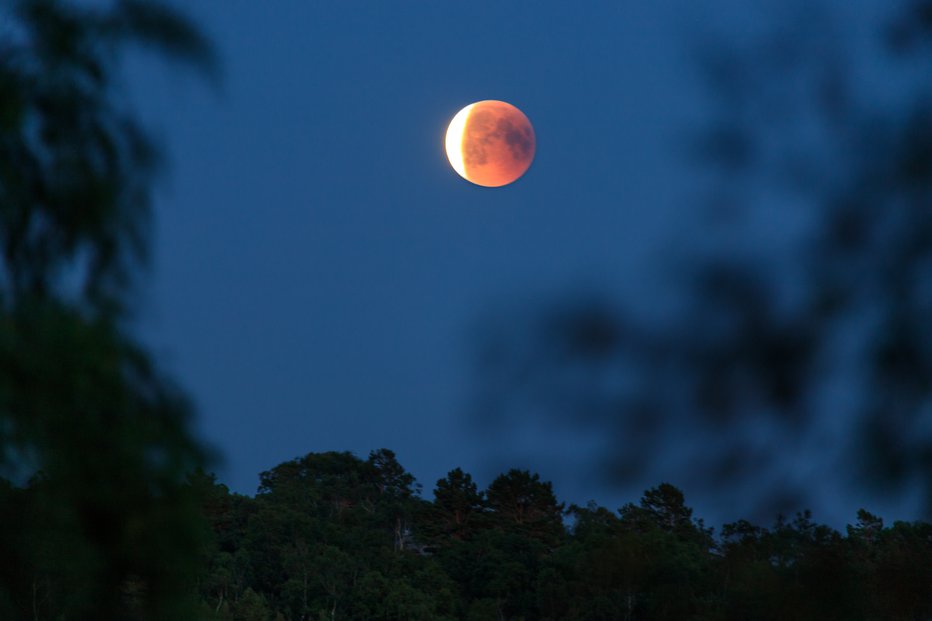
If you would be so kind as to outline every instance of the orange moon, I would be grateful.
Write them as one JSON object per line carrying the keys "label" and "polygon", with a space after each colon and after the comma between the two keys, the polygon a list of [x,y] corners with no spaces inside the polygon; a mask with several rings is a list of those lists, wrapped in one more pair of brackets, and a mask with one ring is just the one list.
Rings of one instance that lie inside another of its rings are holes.
{"label": "orange moon", "polygon": [[535,134],[530,121],[518,108],[506,102],[494,100],[485,100],[470,104],[458,112],[449,124],[445,138],[446,153],[452,167],[461,177],[480,186],[497,187],[512,183],[524,174],[532,163],[535,153]]}

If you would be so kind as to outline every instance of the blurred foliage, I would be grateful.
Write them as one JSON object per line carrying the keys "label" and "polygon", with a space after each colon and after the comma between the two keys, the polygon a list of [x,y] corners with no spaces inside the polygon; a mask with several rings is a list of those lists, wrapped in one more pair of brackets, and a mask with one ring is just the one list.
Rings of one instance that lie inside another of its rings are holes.
{"label": "blurred foliage", "polygon": [[135,43],[153,47],[160,53],[213,70],[215,62],[209,45],[192,25],[158,2],[123,0],[97,8],[55,0],[6,0],[1,9],[8,35],[0,43],[0,220],[3,302],[8,305],[27,297],[62,299],[87,311],[112,313],[124,309],[134,273],[147,257],[152,180],[160,160],[155,145],[126,107],[120,92],[119,60],[126,45]]}
{"label": "blurred foliage", "polygon": [[[191,496],[183,486],[183,474],[202,460],[202,453],[187,430],[188,407],[183,397],[157,373],[146,356],[104,321],[83,319],[76,311],[48,302],[20,305],[0,320],[0,412],[5,430],[3,439],[4,465],[34,473],[25,488],[12,491],[11,507],[26,511],[28,516],[17,528],[0,523],[0,539],[10,542],[16,552],[7,558],[15,572],[0,579],[0,587],[16,605],[17,613],[3,618],[100,618],[149,617],[129,612],[126,588],[135,588],[131,601],[140,600],[152,614],[163,615],[179,603],[172,600],[187,591],[193,570],[191,551],[198,541],[197,516]],[[51,591],[43,584],[49,574],[58,575],[60,591]],[[46,603],[38,610],[38,598]]]}
{"label": "blurred foliage", "polygon": [[[857,51],[831,13],[806,4],[793,24],[748,45],[709,43],[698,56],[715,102],[713,116],[693,144],[697,161],[713,170],[712,180],[696,221],[673,284],[679,301],[652,317],[617,304],[608,295],[560,300],[530,322],[524,316],[488,337],[479,355],[481,411],[494,411],[500,420],[523,415],[564,430],[595,430],[607,439],[601,469],[616,481],[628,482],[679,471],[689,489],[754,496],[760,513],[797,508],[821,496],[810,480],[816,474],[824,486],[922,497],[927,515],[932,513],[932,197],[932,94],[928,77],[932,68],[932,2],[914,0],[895,3],[873,46]],[[650,469],[657,463],[675,464],[661,473]]]}
{"label": "blurred foliage", "polygon": [[0,619],[182,619],[197,603],[191,593],[202,535],[196,499],[184,477],[207,457],[189,430],[190,407],[184,394],[162,373],[126,329],[137,275],[147,257],[152,182],[159,162],[158,150],[124,104],[119,61],[130,43],[151,47],[159,54],[212,71],[216,64],[209,44],[190,22],[160,3],[135,0],[95,3],[48,0],[6,0],[0,4],[0,475],[8,477],[0,503]]}

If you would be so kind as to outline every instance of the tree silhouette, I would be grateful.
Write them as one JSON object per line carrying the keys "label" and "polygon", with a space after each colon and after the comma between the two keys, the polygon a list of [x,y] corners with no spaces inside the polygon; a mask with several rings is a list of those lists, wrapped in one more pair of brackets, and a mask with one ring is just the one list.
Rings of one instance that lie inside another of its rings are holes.
{"label": "tree silhouette", "polygon": [[[929,524],[899,522],[884,528],[883,520],[861,509],[846,536],[803,513],[790,520],[779,518],[769,530],[743,520],[724,526],[718,539],[694,515],[681,490],[665,482],[644,492],[638,503],[628,503],[616,511],[595,505],[570,508],[568,526],[545,516],[560,516],[562,504],[553,495],[549,484],[528,471],[512,470],[497,477],[483,493],[476,488],[470,475],[457,467],[438,483],[433,502],[409,499],[422,505],[411,521],[413,545],[398,550],[386,532],[394,500],[364,476],[372,464],[347,453],[313,453],[263,473],[264,485],[255,499],[233,495],[206,474],[193,477],[197,485],[208,490],[202,503],[218,544],[210,548],[207,578],[198,584],[205,618],[219,621],[329,619],[428,620],[475,619],[606,621],[621,619],[791,619],[812,620],[926,619],[932,610]],[[341,512],[327,509],[335,490],[351,501]],[[241,568],[225,574],[229,556],[242,560]],[[402,468],[391,467],[401,480],[414,482]],[[470,516],[468,522],[455,522],[456,514]],[[388,455],[384,448],[371,455]],[[247,536],[238,536],[243,523]]]}

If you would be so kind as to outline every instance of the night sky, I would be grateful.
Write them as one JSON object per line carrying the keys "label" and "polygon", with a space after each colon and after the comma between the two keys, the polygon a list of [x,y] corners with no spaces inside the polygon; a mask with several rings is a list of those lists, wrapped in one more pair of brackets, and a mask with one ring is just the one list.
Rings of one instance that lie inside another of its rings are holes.
{"label": "night sky", "polygon": [[[390,447],[429,492],[438,478],[459,465],[486,483],[509,457],[507,447],[473,431],[470,421],[475,338],[484,318],[577,291],[606,291],[647,312],[663,296],[660,273],[685,242],[711,243],[694,210],[701,175],[683,152],[689,135],[711,110],[694,57],[695,45],[708,36],[747,39],[780,15],[779,4],[725,0],[637,2],[304,2],[260,3],[240,1],[194,3],[185,7],[217,42],[226,75],[217,90],[149,61],[134,61],[131,83],[135,103],[164,146],[171,164],[157,199],[155,258],[140,323],[165,366],[191,392],[198,409],[197,428],[225,457],[219,476],[237,492],[254,493],[260,471],[310,451],[350,450],[364,457],[373,448]],[[519,107],[535,125],[538,155],[528,173],[513,185],[496,189],[478,188],[455,175],[442,151],[445,126],[460,107],[482,99],[502,99]],[[632,493],[596,489],[560,465],[559,453],[529,450],[530,439],[514,447],[514,465],[530,466],[555,482],[559,497],[580,503],[591,497],[608,504],[637,499]],[[882,2],[829,2],[844,36],[863,36]],[[776,244],[796,226],[774,215],[759,241]],[[540,446],[561,446],[542,426]],[[560,451],[585,455],[586,447],[563,443]]]}

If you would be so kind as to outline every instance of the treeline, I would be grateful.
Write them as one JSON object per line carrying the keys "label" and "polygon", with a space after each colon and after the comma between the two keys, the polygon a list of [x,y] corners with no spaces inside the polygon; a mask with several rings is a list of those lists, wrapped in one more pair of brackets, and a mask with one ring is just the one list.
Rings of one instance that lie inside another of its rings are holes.
{"label": "treeline", "polygon": [[[717,536],[692,514],[680,490],[667,483],[646,491],[640,501],[614,511],[594,505],[565,507],[554,495],[551,485],[528,471],[510,470],[481,491],[469,475],[458,468],[436,483],[432,502],[421,498],[419,486],[385,448],[363,460],[349,453],[312,453],[264,472],[255,498],[231,492],[212,475],[199,471],[189,477],[184,496],[167,503],[196,502],[204,519],[181,528],[156,503],[138,524],[78,523],[48,509],[48,480],[39,475],[27,486],[0,485],[0,529],[8,535],[0,546],[0,617],[13,619],[58,620],[77,618],[70,611],[90,609],[84,599],[112,570],[120,581],[120,620],[163,618],[151,608],[181,579],[190,595],[183,614],[164,618],[212,621],[460,620],[475,621],[742,620],[847,621],[932,619],[932,524],[898,522],[886,528],[881,519],[862,510],[844,534],[814,522],[807,512],[763,529],[744,520],[725,525]],[[164,549],[182,534],[200,560],[195,566],[179,563]],[[94,537],[112,540],[104,563],[86,546],[87,528],[100,530]]]}
{"label": "treeline", "polygon": [[666,483],[645,492],[640,501],[613,511],[595,505],[566,507],[555,497],[551,485],[528,471],[510,470],[481,491],[469,475],[457,468],[435,484],[432,502],[421,498],[418,485],[390,451],[382,449],[363,460],[349,453],[312,453],[264,472],[255,498],[233,493],[209,474],[199,474],[190,481],[201,497],[208,530],[197,590],[204,619],[245,621],[402,620],[687,620],[923,620],[932,618],[932,524],[899,522],[885,528],[881,519],[862,510],[844,534],[813,521],[807,512],[764,529],[742,520],[725,526],[717,537],[694,516],[680,490]]}

